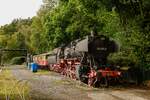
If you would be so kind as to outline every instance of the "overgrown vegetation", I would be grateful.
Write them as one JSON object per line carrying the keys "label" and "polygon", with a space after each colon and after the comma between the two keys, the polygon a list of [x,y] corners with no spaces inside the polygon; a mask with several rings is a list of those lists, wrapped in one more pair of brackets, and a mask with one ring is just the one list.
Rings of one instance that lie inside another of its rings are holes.
{"label": "overgrown vegetation", "polygon": [[[30,19],[16,19],[9,24],[5,25],[0,28],[0,48],[19,48],[28,49],[32,53],[41,53],[49,51],[56,47],[69,42],[73,40],[84,36],[89,34],[92,29],[96,30],[99,34],[103,34],[108,36],[116,40],[120,45],[121,51],[117,54],[110,56],[110,59],[120,64],[142,67],[150,68],[149,62],[150,60],[150,30],[150,0],[43,0],[43,4],[37,14],[37,15]],[[15,56],[19,56],[21,55],[12,53],[7,55],[6,54],[6,58],[11,58]]]}
{"label": "overgrown vegetation", "polygon": [[20,100],[29,100],[29,88],[27,84],[28,83],[22,83],[15,79],[11,74],[9,70],[2,70],[2,72],[0,72],[0,100],[17,100],[15,99]]}
{"label": "overgrown vegetation", "polygon": [[11,64],[14,65],[20,65],[24,63],[26,58],[24,57],[15,57],[11,60]]}

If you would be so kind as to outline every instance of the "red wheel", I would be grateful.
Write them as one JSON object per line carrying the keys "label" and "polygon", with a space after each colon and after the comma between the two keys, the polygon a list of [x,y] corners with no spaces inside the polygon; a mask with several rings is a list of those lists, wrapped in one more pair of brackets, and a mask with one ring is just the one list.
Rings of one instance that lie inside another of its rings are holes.
{"label": "red wheel", "polygon": [[92,78],[88,78],[88,86],[94,86],[95,78],[94,77]]}
{"label": "red wheel", "polygon": [[73,73],[72,76],[73,79],[77,79],[75,73]]}

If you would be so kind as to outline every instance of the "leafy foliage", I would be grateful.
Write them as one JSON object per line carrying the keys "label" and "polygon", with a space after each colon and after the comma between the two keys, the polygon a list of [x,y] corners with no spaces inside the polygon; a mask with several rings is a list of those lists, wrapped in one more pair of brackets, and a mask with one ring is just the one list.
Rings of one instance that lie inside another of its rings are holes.
{"label": "leafy foliage", "polygon": [[[150,15],[150,1],[148,0],[43,0],[43,4],[39,10],[36,17],[35,15],[32,19],[15,19],[11,24],[5,25],[0,28],[0,48],[26,48],[32,53],[40,53],[47,52],[60,45],[68,43],[75,39],[84,37],[85,35],[89,35],[91,30],[97,31],[99,34],[103,34],[108,36],[112,38],[117,41],[120,46],[121,51],[117,54],[111,56],[114,61],[118,60],[120,63],[123,58],[123,64],[126,65],[140,66],[144,66],[149,65],[149,61],[150,53],[149,51],[150,47]],[[9,56],[15,56],[10,54]],[[129,64],[129,60],[132,62]]]}

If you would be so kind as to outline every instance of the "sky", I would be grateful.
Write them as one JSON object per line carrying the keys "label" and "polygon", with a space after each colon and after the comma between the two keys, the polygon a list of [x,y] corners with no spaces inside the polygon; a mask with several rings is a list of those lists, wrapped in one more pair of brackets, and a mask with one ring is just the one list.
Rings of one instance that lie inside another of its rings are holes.
{"label": "sky", "polygon": [[25,18],[32,17],[36,15],[36,13],[40,7],[41,3],[42,5],[42,0],[0,0],[0,26],[11,23],[12,20],[16,18]]}

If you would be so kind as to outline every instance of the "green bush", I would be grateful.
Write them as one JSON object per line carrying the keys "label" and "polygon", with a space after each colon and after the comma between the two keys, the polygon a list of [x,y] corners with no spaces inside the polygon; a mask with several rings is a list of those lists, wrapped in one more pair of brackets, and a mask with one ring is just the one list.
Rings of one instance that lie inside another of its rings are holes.
{"label": "green bush", "polygon": [[11,64],[23,64],[25,61],[25,57],[14,57],[13,59],[12,57]]}
{"label": "green bush", "polygon": [[138,62],[137,58],[132,55],[133,56],[129,55],[124,55],[124,53],[120,52],[118,53],[113,54],[108,57],[108,60],[110,64],[113,64],[121,66],[128,66],[133,67],[137,66]]}

